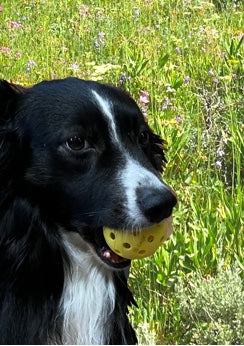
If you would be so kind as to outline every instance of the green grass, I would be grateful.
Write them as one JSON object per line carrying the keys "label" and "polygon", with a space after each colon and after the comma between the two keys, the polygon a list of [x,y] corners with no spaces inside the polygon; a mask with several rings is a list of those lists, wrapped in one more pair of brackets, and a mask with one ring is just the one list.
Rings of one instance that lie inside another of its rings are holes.
{"label": "green grass", "polygon": [[[168,141],[168,162],[163,179],[173,187],[178,196],[178,205],[174,213],[174,234],[166,244],[158,250],[154,257],[133,262],[130,284],[140,308],[131,310],[131,319],[138,332],[141,343],[172,343],[177,344],[195,342],[204,343],[204,339],[194,337],[186,339],[191,328],[201,335],[195,321],[200,319],[201,310],[197,304],[191,304],[192,312],[187,331],[182,326],[183,314],[187,297],[180,293],[187,289],[191,283],[199,288],[206,278],[218,278],[219,272],[223,275],[234,268],[242,280],[243,265],[243,208],[242,204],[243,140],[243,7],[241,1],[164,0],[111,1],[99,0],[88,1],[68,0],[5,0],[0,2],[2,9],[0,13],[0,77],[20,84],[29,85],[45,79],[60,78],[72,76],[116,84],[128,90],[143,108],[139,100],[141,89],[150,93],[150,102],[145,110],[150,125]],[[240,339],[222,337],[226,333],[220,328],[219,343],[240,343]],[[218,338],[209,332],[207,342],[218,343]],[[204,331],[211,331],[211,321],[204,319]],[[228,319],[224,328],[232,328]],[[218,296],[214,302],[218,306]],[[243,306],[243,298],[238,304]]]}

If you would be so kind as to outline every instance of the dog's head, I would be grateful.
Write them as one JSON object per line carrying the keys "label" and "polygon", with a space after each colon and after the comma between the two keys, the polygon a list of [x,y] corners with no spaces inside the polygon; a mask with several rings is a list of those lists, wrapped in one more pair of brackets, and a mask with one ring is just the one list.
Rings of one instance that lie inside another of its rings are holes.
{"label": "dog's head", "polygon": [[[6,82],[0,82],[0,161],[1,165],[0,180],[0,207],[4,207],[14,196],[28,201],[33,207],[38,208],[43,218],[70,231],[77,232],[96,249],[98,254],[103,258],[101,249],[104,245],[102,231],[104,226],[116,229],[123,229],[127,231],[138,230],[160,222],[171,215],[172,209],[176,203],[176,198],[173,192],[161,179],[162,167],[165,161],[163,140],[151,131],[136,103],[128,94],[112,86],[71,78],[61,80],[43,82],[30,88],[17,87]],[[111,266],[121,268],[129,263],[121,259],[117,261],[101,258]]]}

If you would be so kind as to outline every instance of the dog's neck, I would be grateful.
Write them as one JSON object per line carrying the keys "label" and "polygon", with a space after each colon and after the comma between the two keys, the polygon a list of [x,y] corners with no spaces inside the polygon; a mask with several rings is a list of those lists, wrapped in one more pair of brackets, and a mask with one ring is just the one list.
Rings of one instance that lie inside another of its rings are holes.
{"label": "dog's neck", "polygon": [[78,234],[63,232],[64,245],[70,262],[70,268],[65,270],[64,288],[61,300],[60,310],[63,317],[62,340],[63,344],[106,344],[109,342],[110,328],[108,320],[114,309],[115,305],[115,289],[112,271],[106,270],[103,264],[98,262],[88,245],[81,238]]}

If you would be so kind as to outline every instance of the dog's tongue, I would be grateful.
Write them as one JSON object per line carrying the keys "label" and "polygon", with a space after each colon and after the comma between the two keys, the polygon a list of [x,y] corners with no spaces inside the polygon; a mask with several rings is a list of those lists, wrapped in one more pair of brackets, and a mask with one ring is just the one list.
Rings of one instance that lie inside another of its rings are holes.
{"label": "dog's tongue", "polygon": [[126,261],[128,260],[120,256],[115,253],[110,249],[107,248],[102,251],[102,255],[107,259],[114,263],[121,263]]}

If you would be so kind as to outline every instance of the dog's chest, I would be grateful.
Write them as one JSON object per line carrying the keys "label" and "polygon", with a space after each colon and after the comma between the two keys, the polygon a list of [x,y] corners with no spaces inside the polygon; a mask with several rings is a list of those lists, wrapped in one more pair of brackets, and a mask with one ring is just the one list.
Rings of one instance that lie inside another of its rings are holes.
{"label": "dog's chest", "polygon": [[111,272],[107,271],[102,265],[96,261],[86,244],[80,242],[76,235],[72,234],[64,237],[64,243],[71,262],[71,270],[66,271],[64,287],[60,305],[61,313],[63,317],[62,340],[64,344],[107,344],[111,332],[108,319],[114,309],[115,301],[115,288]]}

